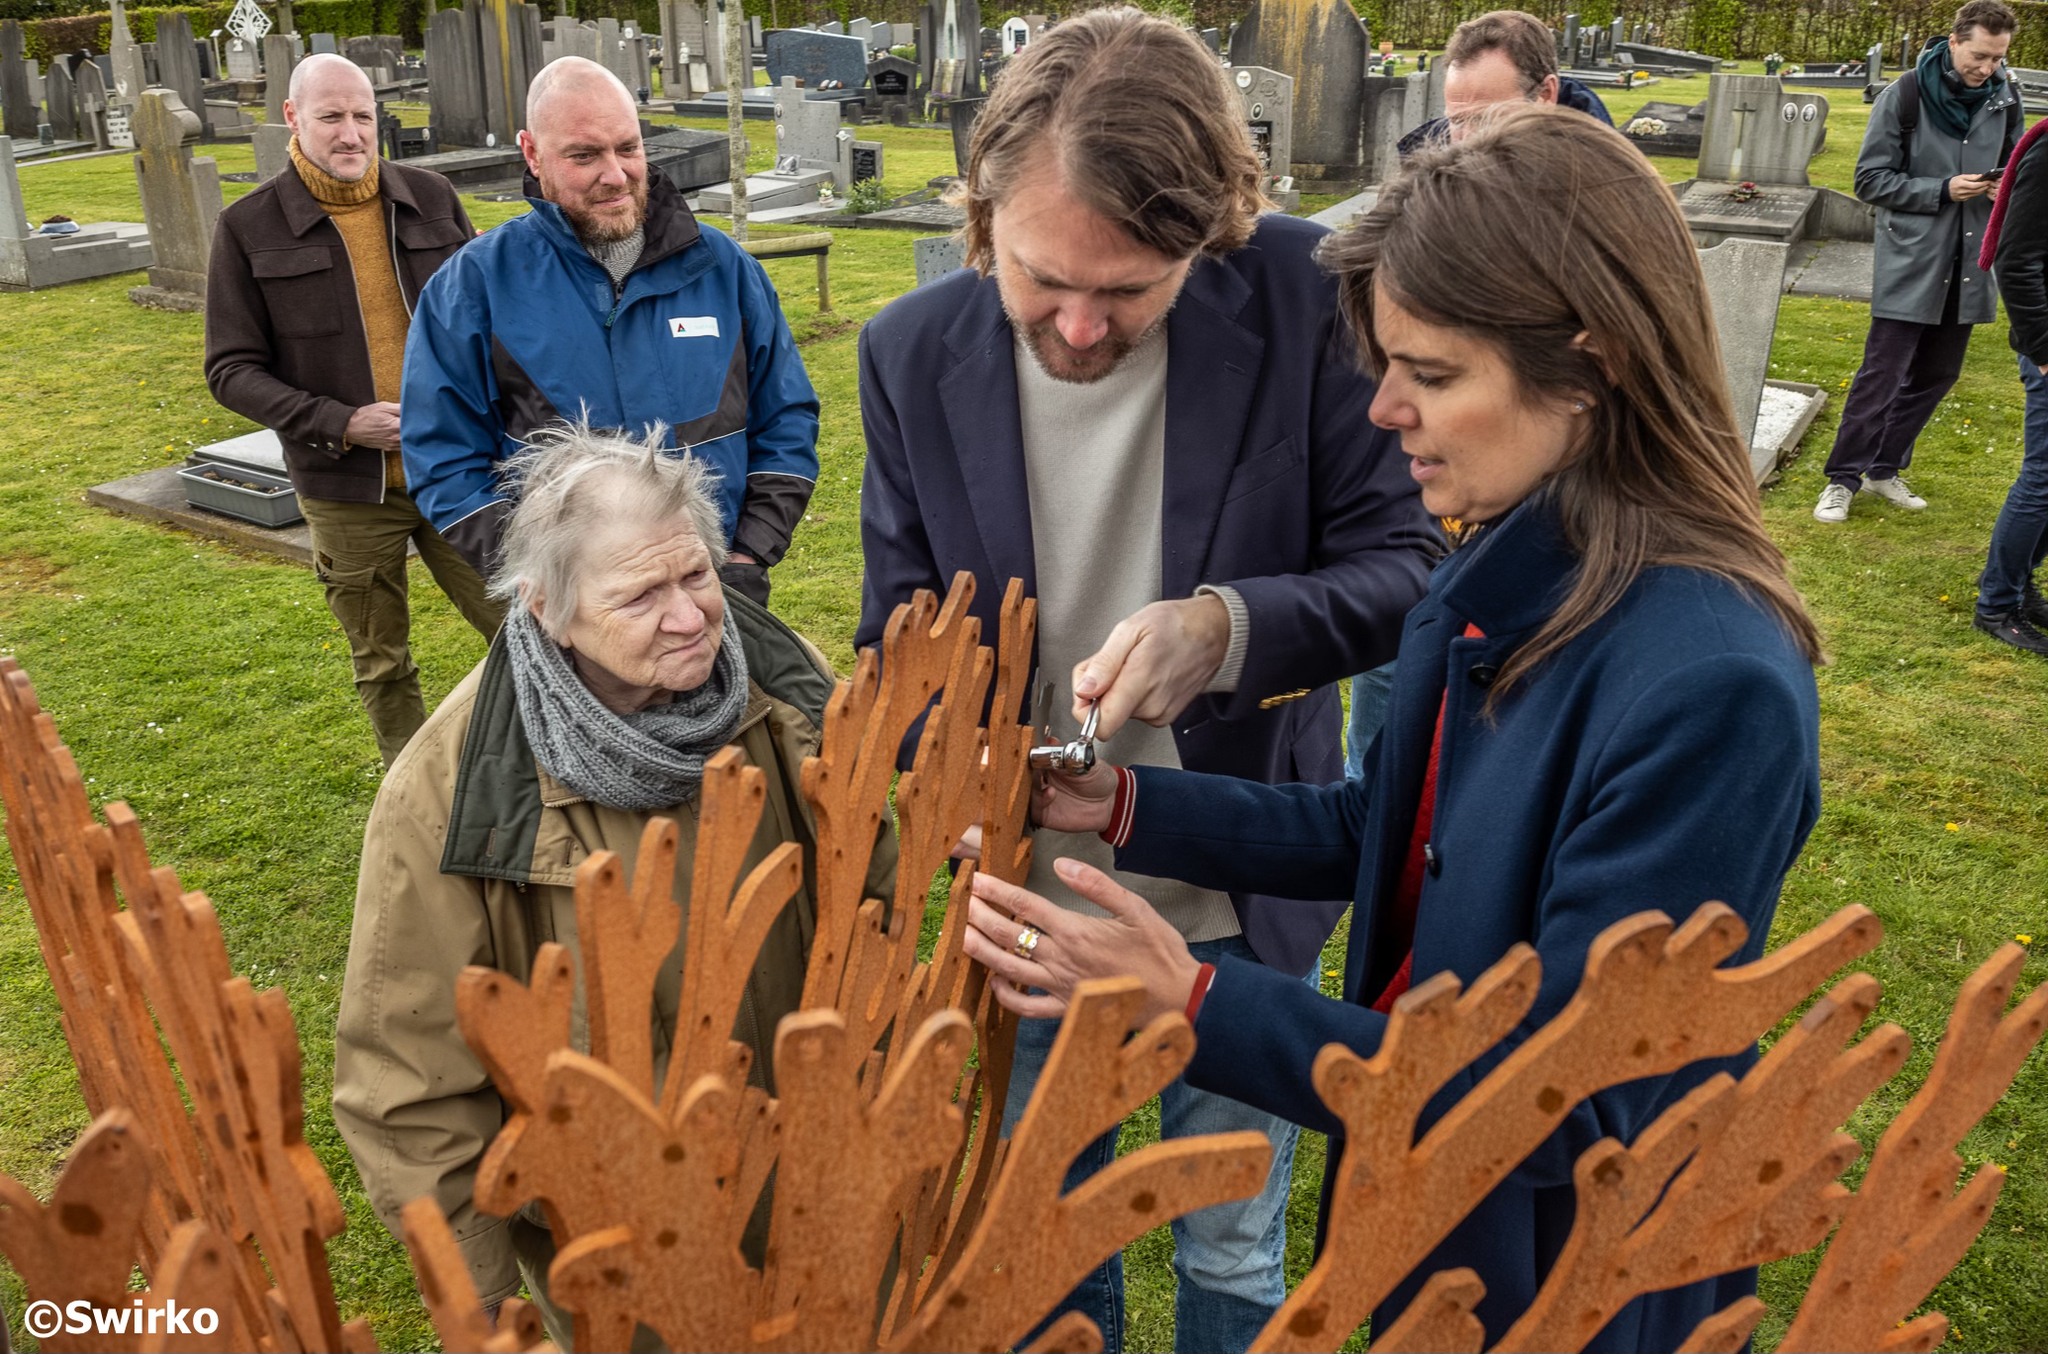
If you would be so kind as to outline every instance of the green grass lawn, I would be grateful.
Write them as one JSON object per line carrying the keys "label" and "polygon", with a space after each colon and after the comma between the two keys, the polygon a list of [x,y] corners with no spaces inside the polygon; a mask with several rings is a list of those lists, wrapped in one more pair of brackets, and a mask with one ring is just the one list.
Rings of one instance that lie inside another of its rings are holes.
{"label": "green grass lawn", "polygon": [[[133,274],[0,301],[0,646],[26,667],[99,800],[127,799],[140,815],[154,858],[215,900],[236,969],[288,992],[304,1043],[308,1135],[339,1186],[350,1224],[331,1250],[344,1314],[368,1317],[386,1349],[433,1345],[402,1251],[371,1215],[328,1115],[333,1030],[361,831],[381,768],[351,689],[346,648],[309,572],[88,507],[87,487],[164,464],[250,425],[213,405],[200,376],[201,319],[137,309],[125,297]],[[1823,630],[1833,660],[1820,674],[1826,812],[1784,890],[1779,940],[1853,901],[1875,908],[1890,938],[1868,965],[1889,988],[1881,1013],[1914,1035],[1914,1061],[1849,1127],[1871,1142],[1921,1080],[1957,985],[2002,941],[2048,934],[2047,667],[1973,633],[1970,600],[1991,523],[2019,459],[2021,396],[2002,325],[1979,330],[1962,383],[1922,441],[1912,477],[1934,506],[1911,515],[1860,502],[1848,527],[1820,526],[1810,516],[1843,390],[1858,364],[1867,311],[1843,302],[1787,297],[1781,310],[1772,374],[1815,383],[1836,395],[1764,506]],[[863,453],[856,392],[856,328],[913,281],[909,234],[846,229],[834,245],[832,314],[818,314],[810,260],[769,263],[824,406],[819,489],[775,584],[775,608],[844,664],[859,605],[858,489]],[[2005,1192],[1981,1241],[1932,1300],[1954,1320],[1953,1349],[2048,1349],[2048,1073],[2038,1055],[1963,1150],[1971,1166],[2009,1169]],[[0,854],[0,1170],[44,1192],[85,1118],[17,878]],[[23,169],[31,218],[62,211],[83,220],[139,219],[126,155]],[[483,645],[419,571],[414,645],[430,697],[446,692],[482,655]],[[1173,1282],[1163,1230],[1129,1249],[1130,1347],[1163,1348],[1170,1340]],[[878,128],[890,191],[904,194],[952,166],[946,132]],[[1868,109],[1854,98],[1835,98],[1815,181],[1845,190]],[[1323,1144],[1304,1137],[1291,1211],[1290,1273],[1306,1270]],[[1766,1270],[1767,1347],[1798,1300],[1812,1262],[1796,1258]],[[1647,99],[1698,102],[1705,79],[1664,81],[1608,100],[1619,122]],[[247,147],[209,149],[224,173],[252,168]],[[479,225],[495,225],[524,207],[469,201]],[[767,162],[768,123],[748,123],[757,169]],[[0,1306],[20,1312],[20,1285],[0,1270]],[[1157,1131],[1142,1114],[1126,1132],[1127,1147]],[[1691,177],[1690,162],[1665,161],[1667,178]],[[2048,975],[2034,958],[2024,985]]]}

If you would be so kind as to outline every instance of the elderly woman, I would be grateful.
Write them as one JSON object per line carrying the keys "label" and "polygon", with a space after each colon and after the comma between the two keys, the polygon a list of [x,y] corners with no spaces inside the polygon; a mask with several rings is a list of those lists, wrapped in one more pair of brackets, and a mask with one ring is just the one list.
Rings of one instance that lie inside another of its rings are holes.
{"label": "elderly woman", "polygon": [[[1317,1052],[1335,1042],[1369,1057],[1379,1049],[1395,998],[1444,970],[1468,984],[1520,942],[1542,958],[1542,988],[1523,1026],[1454,1083],[1462,1092],[1563,1006],[1577,986],[1591,940],[1612,922],[1654,906],[1683,918],[1707,900],[1725,900],[1749,925],[1742,961],[1762,951],[1782,883],[1819,813],[1815,631],[1762,524],[1745,443],[1734,421],[1693,242],[1666,186],[1621,135],[1571,111],[1519,107],[1457,145],[1419,153],[1360,222],[1324,247],[1345,309],[1380,382],[1371,417],[1399,434],[1427,509],[1469,526],[1405,625],[1389,717],[1361,779],[1334,786],[1267,786],[1171,770],[1102,768],[1047,786],[1037,812],[1051,826],[1110,838],[1119,867],[1215,888],[1356,901],[1340,1001],[1250,963],[1203,967],[1145,904],[1087,866],[1060,861],[1062,877],[1111,915],[1086,917],[978,877],[968,952],[1010,981],[992,990],[1025,1015],[1053,1015],[1080,979],[1134,971],[1148,989],[1143,1017],[1189,1010],[1199,1042],[1186,1079],[1325,1132],[1342,1132],[1311,1083]],[[1430,1273],[1471,1265],[1487,1287],[1478,1311],[1491,1345],[1529,1304],[1571,1231],[1574,1160],[1600,1137],[1629,1139],[1713,1071],[1743,1069],[1754,1053],[1597,1093],[1459,1225],[1373,1319],[1390,1321]],[[1667,1350],[1756,1283],[1752,1269],[1648,1296],[1621,1310],[1587,1349]]]}
{"label": "elderly woman", "polygon": [[[659,431],[642,442],[574,427],[546,434],[510,466],[517,497],[492,588],[509,602],[507,621],[485,660],[448,697],[406,747],[380,788],[367,829],[337,1036],[334,1113],[380,1218],[395,1230],[402,1205],[427,1194],[448,1214],[485,1303],[494,1305],[526,1283],[538,1297],[553,1244],[537,1209],[505,1220],[480,1214],[471,1199],[476,1168],[507,1110],[457,1028],[453,990],[465,965],[489,966],[526,980],[537,949],[549,940],[577,948],[572,873],[593,852],[613,850],[630,866],[650,817],[671,817],[682,833],[674,896],[688,910],[698,793],[706,759],[729,747],[766,772],[768,804],[741,875],[787,840],[811,845],[815,831],[799,789],[801,760],[816,750],[834,676],[816,650],[759,606],[718,583],[725,550],[711,474],[696,460],[665,454]],[[735,1036],[751,1043],[756,1069],[768,1070],[777,1021],[798,1006],[815,915],[807,887],[783,913],[760,952]],[[683,952],[679,942],[656,987],[654,1048],[663,1059],[677,1019]],[[892,836],[877,847],[870,896],[889,897],[896,853]],[[580,992],[573,1029],[579,1048],[588,1041]]]}

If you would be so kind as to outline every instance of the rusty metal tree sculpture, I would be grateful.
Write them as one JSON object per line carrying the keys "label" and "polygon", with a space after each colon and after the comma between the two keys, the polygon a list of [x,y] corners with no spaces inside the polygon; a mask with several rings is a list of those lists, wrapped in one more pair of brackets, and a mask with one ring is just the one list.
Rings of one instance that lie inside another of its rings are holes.
{"label": "rusty metal tree sculpture", "polygon": [[[1020,724],[1036,608],[1011,584],[996,653],[983,646],[964,575],[944,602],[920,593],[834,696],[802,789],[817,824],[816,935],[801,1009],[780,1025],[771,1080],[731,1036],[756,950],[805,877],[799,848],[787,845],[739,877],[766,796],[762,774],[728,751],[706,766],[678,1026],[661,1065],[647,1019],[657,974],[685,921],[671,895],[678,835],[660,820],[646,830],[633,879],[609,853],[586,860],[576,876],[580,958],[546,945],[527,976],[468,969],[457,986],[459,1019],[509,1111],[477,1174],[478,1205],[496,1214],[539,1203],[555,1232],[550,1294],[574,1316],[579,1348],[625,1348],[643,1324],[678,1349],[1010,1349],[1090,1267],[1167,1218],[1257,1189],[1269,1150],[1256,1133],[1179,1140],[1133,1153],[1070,1193],[1063,1178],[1078,1152],[1180,1072],[1194,1048],[1188,1023],[1171,1015],[1126,1038],[1137,987],[1119,980],[1082,989],[1012,1139],[997,1139],[1012,1028],[960,947],[971,864],[952,877],[935,945],[920,958],[928,893],[965,829],[980,826],[981,867],[1014,881],[1028,872],[1029,729]],[[339,1320],[323,1249],[340,1224],[339,1202],[302,1141],[296,1038],[281,996],[232,977],[209,903],[148,863],[133,814],[117,803],[95,820],[71,759],[17,668],[0,659],[0,775],[12,841],[94,1122],[45,1204],[0,1177],[0,1245],[37,1297],[212,1306],[224,1315],[210,1347],[364,1350],[369,1332]],[[2009,1006],[2024,953],[2007,945],[1966,982],[1926,1085],[1885,1132],[1854,1195],[1838,1179],[1862,1154],[1839,1125],[1905,1062],[1908,1038],[1890,1024],[1856,1036],[1878,1004],[1878,983],[1861,973],[1837,981],[1744,1077],[1707,1080],[1627,1144],[1601,1141],[1576,1162],[1576,1228],[1538,1296],[1496,1349],[1579,1349],[1634,1296],[1812,1249],[1835,1236],[1780,1349],[1932,1350],[1947,1330],[1938,1313],[1909,1319],[1983,1228],[2003,1176],[1982,1170],[1960,1187],[1956,1144],[2003,1092],[2048,1027],[2048,987]],[[1527,1017],[1541,977],[1535,953],[1519,947],[1467,987],[1441,974],[1404,995],[1373,1058],[1325,1048],[1315,1067],[1316,1088],[1347,1128],[1323,1255],[1257,1342],[1265,1350],[1334,1350],[1473,1208],[1595,1091],[1746,1049],[1882,937],[1875,916],[1853,906],[1752,964],[1721,968],[1746,938],[1732,911],[1711,903],[1680,923],[1645,912],[1601,934],[1568,1006],[1501,1057],[1493,1051]],[[488,1320],[443,1215],[418,1199],[402,1218],[425,1303],[447,1350],[531,1350],[545,1342],[536,1309],[514,1299]],[[1480,1350],[1477,1276],[1433,1274],[1375,1349]],[[867,898],[864,882],[893,788],[901,860],[893,898]],[[1686,1349],[1737,1350],[1764,1311],[1751,1299],[1704,1322]],[[1041,1351],[1099,1348],[1094,1328],[1072,1315],[1041,1337]],[[1418,1136],[1425,1105],[1461,1075],[1477,1084]],[[582,983],[589,1047],[573,1046],[570,1014]],[[751,1255],[741,1239],[766,1202],[766,1244]],[[897,749],[922,719],[911,770],[895,776]]]}

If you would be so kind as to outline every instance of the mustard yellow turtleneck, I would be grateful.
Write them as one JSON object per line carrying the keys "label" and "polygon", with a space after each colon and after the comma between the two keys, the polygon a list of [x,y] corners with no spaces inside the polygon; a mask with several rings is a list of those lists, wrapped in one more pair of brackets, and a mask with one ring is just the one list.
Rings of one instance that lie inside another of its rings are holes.
{"label": "mustard yellow turtleneck", "polygon": [[[399,400],[404,350],[410,319],[395,269],[379,187],[381,161],[373,160],[369,171],[356,182],[345,182],[325,172],[303,155],[296,135],[288,143],[291,162],[302,181],[339,230],[349,256],[366,333],[376,400],[394,402]],[[402,460],[397,449],[385,453],[387,484],[395,488],[405,488]]]}

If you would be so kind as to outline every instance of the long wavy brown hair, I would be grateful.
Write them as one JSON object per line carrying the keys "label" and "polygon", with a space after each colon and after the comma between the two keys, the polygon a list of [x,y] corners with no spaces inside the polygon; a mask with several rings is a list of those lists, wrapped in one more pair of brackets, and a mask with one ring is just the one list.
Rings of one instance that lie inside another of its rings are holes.
{"label": "long wavy brown hair", "polygon": [[1517,103],[1492,111],[1460,142],[1418,152],[1358,223],[1325,241],[1318,257],[1337,278],[1342,304],[1370,372],[1383,372],[1387,359],[1374,331],[1375,289],[1423,322],[1468,333],[1501,353],[1528,402],[1587,399],[1586,426],[1562,465],[1536,492],[1550,496],[1579,565],[1565,601],[1504,665],[1489,694],[1488,706],[1602,617],[1647,567],[1674,566],[1702,570],[1745,588],[1780,619],[1811,662],[1822,661],[1820,637],[1763,526],[1747,446],[1737,427],[1696,249],[1673,195],[1641,154],[1613,129],[1571,109]]}

